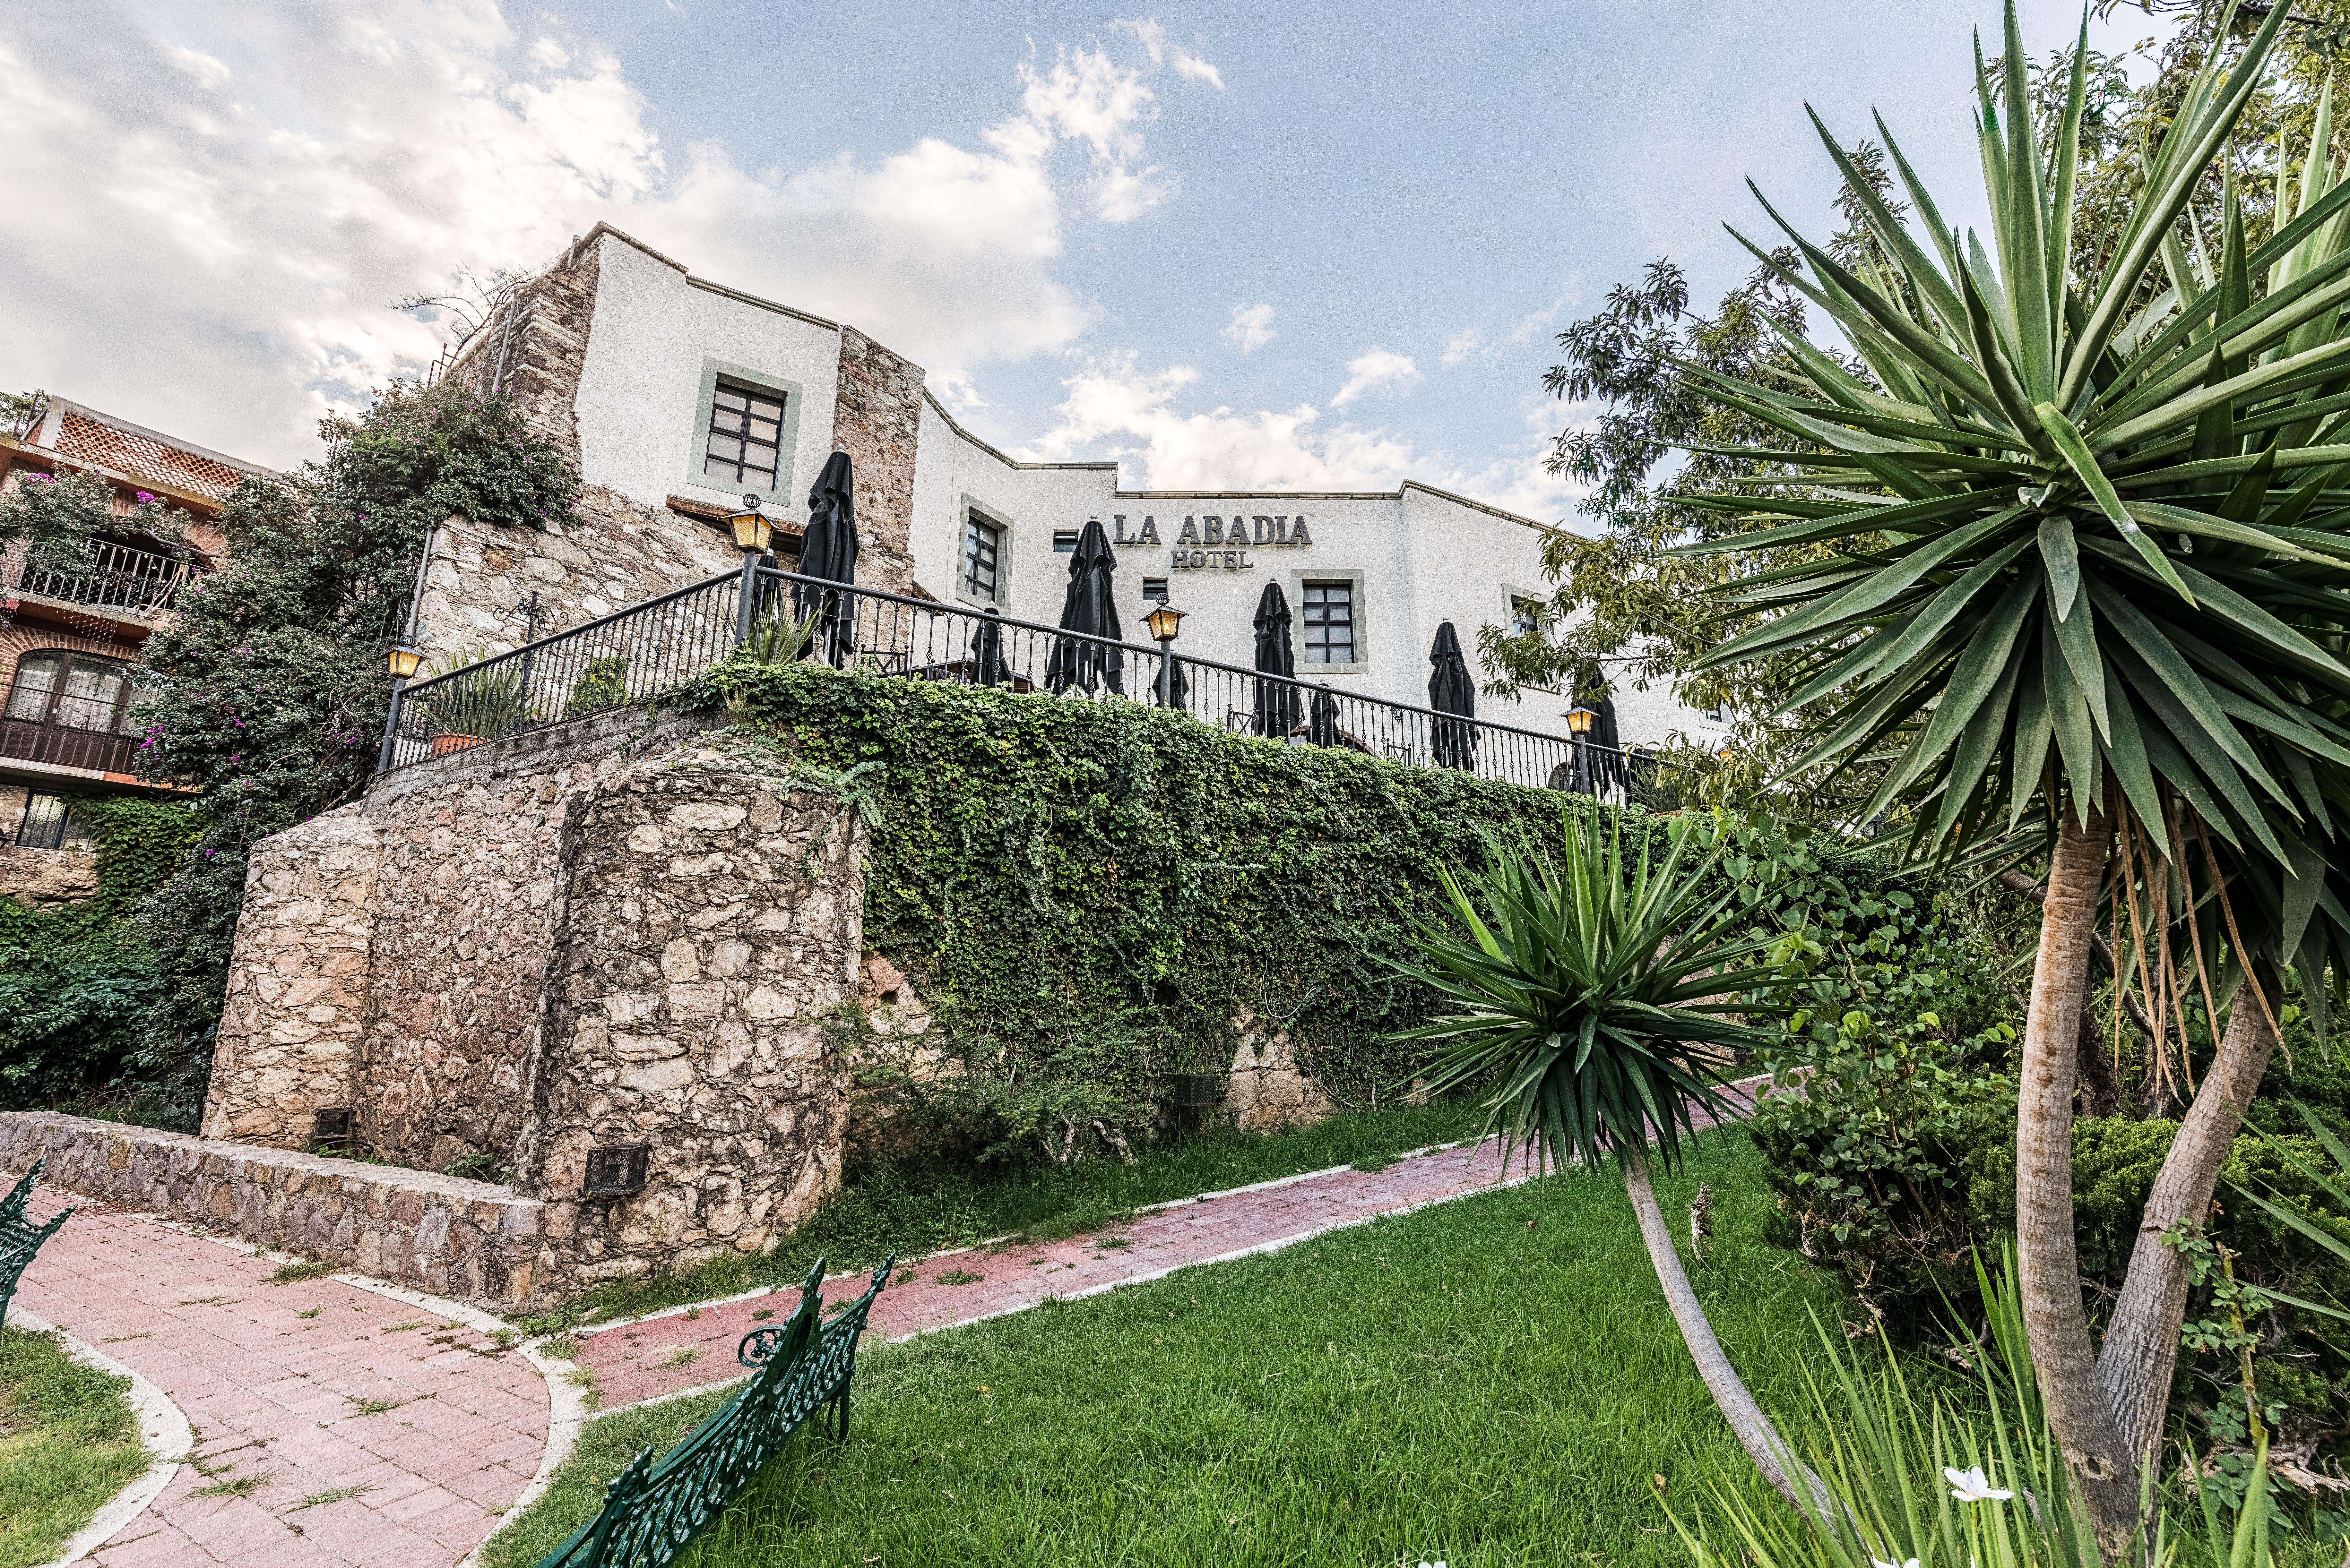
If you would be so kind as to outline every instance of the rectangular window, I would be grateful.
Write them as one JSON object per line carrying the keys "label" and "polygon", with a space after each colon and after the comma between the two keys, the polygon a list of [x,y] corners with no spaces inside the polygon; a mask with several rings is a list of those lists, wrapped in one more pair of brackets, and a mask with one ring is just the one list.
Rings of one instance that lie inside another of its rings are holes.
{"label": "rectangular window", "polygon": [[998,566],[1001,530],[973,512],[967,518],[963,554],[962,587],[967,597],[987,603],[999,603]]}
{"label": "rectangular window", "polygon": [[1142,598],[1147,602],[1165,603],[1169,601],[1169,579],[1162,577],[1144,577],[1142,581]]}
{"label": "rectangular window", "polygon": [[702,475],[726,486],[772,491],[777,487],[785,397],[721,378],[712,391],[710,423],[705,438]]}
{"label": "rectangular window", "polygon": [[1541,630],[1541,615],[1538,601],[1525,597],[1513,597],[1512,602],[1512,635],[1523,638]]}
{"label": "rectangular window", "polygon": [[95,847],[91,830],[77,802],[57,795],[35,792],[28,796],[25,815],[16,833],[16,842],[22,847],[88,851]]}
{"label": "rectangular window", "polygon": [[1701,710],[1701,716],[1705,721],[1719,724],[1725,724],[1729,722],[1729,710],[1726,702],[1717,702]]}
{"label": "rectangular window", "polygon": [[1303,586],[1303,618],[1305,662],[1311,664],[1341,664],[1356,662],[1354,586],[1351,581],[1305,582]]}
{"label": "rectangular window", "polygon": [[1076,551],[1079,538],[1079,530],[1055,530],[1053,537],[1055,553],[1072,554]]}

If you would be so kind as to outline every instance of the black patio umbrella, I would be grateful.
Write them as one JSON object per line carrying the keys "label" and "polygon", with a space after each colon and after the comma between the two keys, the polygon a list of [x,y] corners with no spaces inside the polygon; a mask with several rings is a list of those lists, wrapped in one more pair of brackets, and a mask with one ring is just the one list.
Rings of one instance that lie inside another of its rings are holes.
{"label": "black patio umbrella", "polygon": [[[1170,687],[1165,706],[1180,711],[1188,707],[1189,692],[1189,680],[1184,662],[1180,659],[1170,659],[1168,679]],[[1152,698],[1155,702],[1159,695],[1156,680],[1152,683]]]}
{"label": "black patio umbrella", "polygon": [[1255,683],[1254,733],[1261,736],[1286,737],[1300,722],[1303,706],[1297,688],[1286,682],[1295,676],[1291,612],[1279,584],[1268,582],[1262,595],[1253,618],[1255,635],[1254,668],[1263,675],[1282,677],[1281,680],[1260,680]]}
{"label": "black patio umbrella", "polygon": [[[1057,624],[1061,629],[1123,642],[1111,581],[1117,565],[1107,535],[1097,519],[1089,519],[1081,534],[1069,569],[1069,581],[1064,609]],[[1057,695],[1074,685],[1091,692],[1102,687],[1122,695],[1123,653],[1119,649],[1074,639],[1059,639],[1048,660],[1045,677],[1046,687]]]}
{"label": "black patio umbrella", "polygon": [[[846,452],[837,450],[827,461],[808,495],[810,518],[802,539],[798,570],[801,576],[853,585],[858,547],[854,508],[852,463]],[[805,582],[794,585],[794,607],[797,616],[821,615],[816,635],[810,639],[806,657],[821,657],[836,666],[844,663],[856,646],[854,601],[847,597]]]}
{"label": "black patio umbrella", "polygon": [[1317,691],[1312,705],[1307,737],[1309,743],[1323,746],[1336,746],[1340,744],[1338,703],[1335,694],[1326,686]]}
{"label": "black patio umbrella", "polygon": [[[1473,719],[1475,687],[1452,624],[1448,619],[1440,625],[1430,655],[1432,670],[1428,685],[1430,708],[1438,713],[1457,715],[1461,719]],[[1478,733],[1474,725],[1439,719],[1431,722],[1430,745],[1434,762],[1440,766],[1467,771],[1474,769]]]}
{"label": "black patio umbrella", "polygon": [[972,638],[972,679],[976,684],[993,686],[1005,684],[1007,673],[1003,644],[1003,629],[996,609],[991,605],[983,614]]}

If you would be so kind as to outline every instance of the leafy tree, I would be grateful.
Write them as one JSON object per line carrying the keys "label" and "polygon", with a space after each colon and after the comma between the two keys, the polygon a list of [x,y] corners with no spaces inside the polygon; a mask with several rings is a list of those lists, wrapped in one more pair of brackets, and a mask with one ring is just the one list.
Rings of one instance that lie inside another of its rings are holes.
{"label": "leafy tree", "polygon": [[26,545],[26,566],[33,570],[70,575],[88,567],[91,544],[112,534],[141,532],[167,543],[178,540],[184,532],[186,513],[142,491],[127,512],[118,516],[114,508],[114,490],[109,483],[94,474],[71,474],[62,479],[45,473],[26,473],[14,491],[0,498],[0,546],[21,542]]}
{"label": "leafy tree", "polygon": [[[1792,471],[1695,502],[1772,526],[1682,547],[1689,556],[1821,545],[1819,557],[1740,578],[1722,602],[1762,617],[1704,661],[1793,660],[1801,675],[1781,707],[1820,706],[1823,732],[1788,772],[1850,773],[1861,758],[1890,757],[1865,810],[1909,805],[1914,850],[1937,857],[2021,830],[2053,846],[2019,1079],[2017,1221],[2024,1309],[2049,1414],[2110,1552],[2125,1547],[2137,1519],[2139,1469],[2159,1438],[2187,1288],[2186,1262],[2157,1232],[2207,1209],[2220,1160],[2271,1054],[2284,968],[2296,964],[2316,1012],[2329,970],[2350,976],[2349,857],[2333,828],[2350,798],[2350,671],[2339,658],[2350,616],[2350,493],[2336,490],[2350,360],[2340,318],[2350,185],[2338,182],[2323,129],[2269,239],[2251,245],[2239,203],[2226,202],[2215,255],[2200,265],[2179,240],[2189,209],[2244,117],[2287,11],[2277,6],[2238,55],[2205,58],[2145,159],[2145,188],[2085,271],[2074,236],[2088,61],[2076,47],[2063,110],[2044,139],[2033,126],[2024,57],[2011,4],[2001,74],[1979,67],[1977,117],[1992,227],[1988,241],[1954,230],[1887,136],[1915,228],[1876,196],[1823,127],[1885,263],[1847,265],[1783,223],[1804,274],[1750,245],[1767,268],[1841,328],[1865,375],[1788,329],[1780,340],[1804,369],[1802,391],[1685,364],[1707,398],[1782,432],[1731,454]],[[2113,922],[2149,996],[2175,1012],[2187,986],[2235,1002],[2220,1048],[2168,1156],[2100,1358],[2088,1335],[2074,1252],[2069,1137],[2081,1012],[2109,857],[2119,846]],[[2168,286],[2139,308],[2155,272]]]}
{"label": "leafy tree", "polygon": [[390,694],[381,646],[402,628],[426,535],[452,514],[485,524],[537,526],[567,514],[580,489],[576,471],[555,443],[529,430],[516,403],[447,383],[428,390],[400,385],[381,393],[364,415],[322,422],[328,454],[280,484],[247,480],[231,495],[223,517],[232,564],[182,593],[175,619],[150,640],[145,657],[153,692],[138,764],[144,777],[201,789],[202,834],[185,867],[143,904],[140,921],[163,956],[165,983],[151,1021],[149,1066],[201,1097],[252,844],[354,797],[371,774]]}

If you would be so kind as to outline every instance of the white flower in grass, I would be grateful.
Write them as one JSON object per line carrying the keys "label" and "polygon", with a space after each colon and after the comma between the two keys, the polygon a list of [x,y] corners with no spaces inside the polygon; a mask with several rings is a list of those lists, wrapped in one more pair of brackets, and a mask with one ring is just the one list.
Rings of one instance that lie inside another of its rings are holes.
{"label": "white flower in grass", "polygon": [[2013,1491],[1991,1487],[1981,1467],[1978,1466],[1963,1470],[1946,1467],[1944,1473],[1952,1489],[1952,1498],[1962,1502],[2002,1501],[2012,1499]]}

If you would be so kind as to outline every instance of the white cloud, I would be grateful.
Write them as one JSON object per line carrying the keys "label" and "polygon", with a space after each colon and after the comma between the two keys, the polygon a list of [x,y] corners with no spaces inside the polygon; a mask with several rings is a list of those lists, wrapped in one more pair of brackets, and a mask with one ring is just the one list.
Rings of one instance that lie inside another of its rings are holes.
{"label": "white cloud", "polygon": [[1501,358],[1533,342],[1537,335],[1546,332],[1562,311],[1579,302],[1579,292],[1575,280],[1571,280],[1565,289],[1546,307],[1531,313],[1496,339],[1489,343],[1483,327],[1472,327],[1449,336],[1440,363],[1454,368],[1474,356]]}
{"label": "white cloud", "polygon": [[1343,421],[1326,427],[1321,410],[1310,403],[1278,410],[1235,409],[1183,410],[1179,400],[1201,379],[1190,365],[1145,368],[1131,352],[1090,358],[1063,383],[1068,397],[1054,410],[1055,425],[1018,456],[1030,461],[1065,461],[1085,452],[1138,466],[1120,482],[1153,489],[1388,491],[1410,478],[1540,520],[1565,517],[1575,497],[1571,486],[1543,472],[1541,463],[1562,416],[1555,401],[1537,392],[1521,401],[1521,436],[1491,458],[1462,462],[1419,452],[1406,434]]}
{"label": "white cloud", "polygon": [[1230,321],[1218,334],[1221,339],[1245,356],[1273,340],[1278,334],[1273,324],[1276,312],[1273,305],[1262,303],[1234,305]]}
{"label": "white cloud", "polygon": [[1373,347],[1347,363],[1348,379],[1330,400],[1333,408],[1341,408],[1370,392],[1392,393],[1401,391],[1422,378],[1413,360],[1409,356]]}
{"label": "white cloud", "polygon": [[1219,68],[1203,57],[1170,42],[1163,26],[1152,18],[1119,20],[1112,24],[1113,29],[1131,34],[1145,48],[1153,65],[1170,62],[1180,76],[1187,80],[1205,83],[1223,91],[1226,87]]}
{"label": "white cloud", "polygon": [[[40,385],[238,455],[282,464],[307,454],[316,417],[432,358],[441,329],[384,309],[398,296],[442,287],[459,273],[540,266],[603,218],[718,280],[855,323],[955,387],[984,363],[1069,348],[1099,311],[1059,274],[1073,221],[1130,222],[1174,200],[1180,176],[1149,158],[1143,132],[1159,110],[1149,78],[1163,66],[1203,80],[1164,36],[1138,34],[1139,59],[1123,64],[1092,43],[1013,63],[1014,101],[969,147],[930,137],[875,156],[846,151],[780,170],[749,162],[757,149],[705,142],[667,149],[651,129],[649,105],[616,59],[534,14],[485,0],[388,0],[360,8],[322,0],[219,0],[203,37],[179,41],[148,32],[129,0],[86,0],[82,5],[21,7],[0,36],[0,143],[10,147],[12,200],[0,208],[0,296],[18,302],[0,339],[0,387]],[[1055,171],[1060,152],[1074,147],[1090,166],[1073,176]]]}

